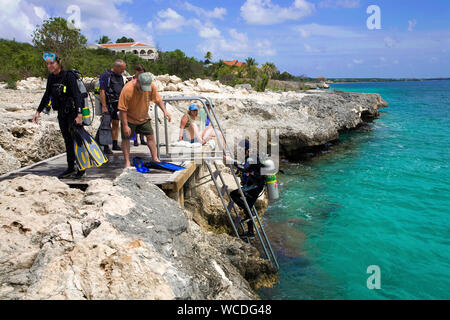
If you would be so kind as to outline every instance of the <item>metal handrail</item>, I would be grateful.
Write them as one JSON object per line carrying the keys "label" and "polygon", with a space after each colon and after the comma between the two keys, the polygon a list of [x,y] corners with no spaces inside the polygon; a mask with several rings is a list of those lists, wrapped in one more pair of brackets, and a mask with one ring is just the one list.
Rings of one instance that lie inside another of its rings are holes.
{"label": "metal handrail", "polygon": [[[166,106],[166,103],[172,101],[198,101],[202,103],[203,107],[206,112],[218,141],[221,150],[224,155],[228,154],[233,155],[233,154],[229,146],[222,128],[215,112],[212,102],[209,98],[198,96],[187,96],[185,97],[169,97],[163,98],[164,106]],[[279,266],[277,260],[255,207],[251,208],[249,206],[238,179],[233,169],[233,164],[225,164],[230,168],[241,197],[244,200],[245,208],[253,222],[260,242],[267,258],[278,270]],[[221,193],[217,180],[214,175],[208,161],[213,161],[216,168],[219,172],[219,176],[223,186],[227,186],[215,161],[218,157],[207,157],[203,159],[207,165],[210,174],[229,219],[235,233],[238,238],[240,238],[232,217],[224,198]],[[157,151],[158,157],[160,157],[160,150],[158,114],[158,108],[155,106],[155,119]],[[165,142],[166,151],[166,155],[169,155],[169,147],[168,136],[167,119],[164,117],[164,125],[166,144]],[[238,212],[233,204],[233,210],[238,217]],[[205,101],[209,103],[210,109],[206,107]],[[231,199],[229,191],[227,189],[227,196]],[[241,221],[241,229],[245,230]]]}

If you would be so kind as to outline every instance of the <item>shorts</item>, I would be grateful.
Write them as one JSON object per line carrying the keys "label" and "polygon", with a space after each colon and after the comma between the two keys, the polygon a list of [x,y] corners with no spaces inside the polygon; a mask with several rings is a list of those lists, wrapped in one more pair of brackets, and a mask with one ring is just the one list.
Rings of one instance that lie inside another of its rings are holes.
{"label": "shorts", "polygon": [[114,103],[110,105],[108,105],[108,111],[111,116],[111,120],[120,120],[119,116],[118,107],[118,103]]}
{"label": "shorts", "polygon": [[197,143],[199,142],[197,138],[191,139],[189,139],[187,135],[186,130],[184,130],[182,138],[184,142],[185,141],[192,143]]}
{"label": "shorts", "polygon": [[154,133],[151,122],[151,120],[149,120],[145,122],[145,123],[137,125],[137,124],[128,123],[128,127],[129,126],[131,130],[131,134],[130,136],[126,136],[123,131],[123,126],[121,126],[121,132],[122,140],[128,140],[132,138],[130,137],[133,137],[135,133],[140,133],[146,135],[153,135]]}

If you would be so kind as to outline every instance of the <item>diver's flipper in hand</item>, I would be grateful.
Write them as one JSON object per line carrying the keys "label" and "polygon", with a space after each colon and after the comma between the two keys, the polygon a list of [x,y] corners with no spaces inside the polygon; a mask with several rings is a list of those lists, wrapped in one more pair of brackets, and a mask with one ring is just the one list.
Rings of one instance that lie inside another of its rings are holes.
{"label": "diver's flipper in hand", "polygon": [[73,133],[74,146],[74,150],[76,162],[76,164],[78,171],[83,171],[93,166],[91,161],[90,156],[86,149],[80,136],[76,130]]}
{"label": "diver's flipper in hand", "polygon": [[97,143],[91,135],[81,126],[77,126],[76,131],[80,137],[87,151],[88,152],[93,163],[96,167],[99,167],[105,163],[109,162],[108,161],[107,157],[106,157]]}
{"label": "diver's flipper in hand", "polygon": [[74,150],[75,152],[77,169],[80,171],[83,171],[93,166],[92,163],[90,156],[82,142],[80,146],[75,140],[74,142]]}

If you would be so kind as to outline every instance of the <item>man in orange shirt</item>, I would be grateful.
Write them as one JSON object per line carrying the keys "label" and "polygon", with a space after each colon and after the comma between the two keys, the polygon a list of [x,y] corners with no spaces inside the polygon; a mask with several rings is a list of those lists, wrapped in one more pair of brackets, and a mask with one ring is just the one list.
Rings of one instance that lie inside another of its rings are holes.
{"label": "man in orange shirt", "polygon": [[122,149],[125,160],[125,168],[131,167],[129,158],[130,150],[130,138],[136,133],[140,133],[145,135],[147,139],[147,144],[154,162],[160,162],[157,155],[156,144],[150,118],[148,113],[150,101],[156,103],[161,109],[168,120],[171,121],[171,116],[167,111],[154,83],[152,83],[153,78],[151,73],[136,73],[135,78],[124,86],[120,95],[118,106],[120,113],[120,117],[122,124]]}

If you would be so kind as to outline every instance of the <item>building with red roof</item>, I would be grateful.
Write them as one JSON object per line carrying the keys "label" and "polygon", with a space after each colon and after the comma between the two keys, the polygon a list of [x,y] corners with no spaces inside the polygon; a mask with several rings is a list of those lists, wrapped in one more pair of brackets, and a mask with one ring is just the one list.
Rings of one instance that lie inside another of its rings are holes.
{"label": "building with red roof", "polygon": [[233,66],[242,67],[246,65],[244,62],[239,62],[238,60],[234,60],[232,61],[223,61],[223,63],[229,65],[229,66]]}
{"label": "building with red roof", "polygon": [[131,53],[135,54],[144,59],[149,60],[156,60],[158,57],[158,52],[156,48],[152,45],[148,45],[143,43],[137,42],[131,43],[119,43],[97,44],[93,44],[86,47],[89,49],[107,48],[115,53],[123,52],[121,53]]}

